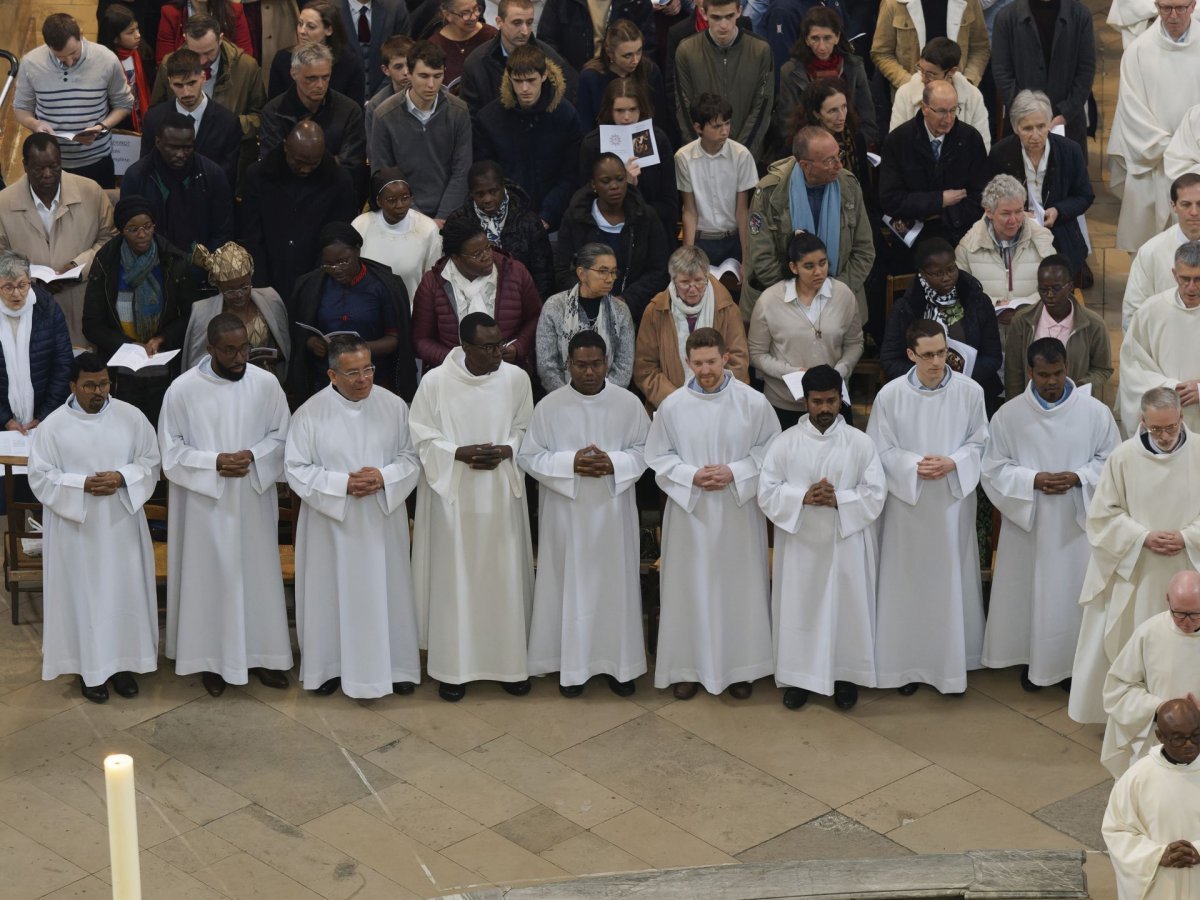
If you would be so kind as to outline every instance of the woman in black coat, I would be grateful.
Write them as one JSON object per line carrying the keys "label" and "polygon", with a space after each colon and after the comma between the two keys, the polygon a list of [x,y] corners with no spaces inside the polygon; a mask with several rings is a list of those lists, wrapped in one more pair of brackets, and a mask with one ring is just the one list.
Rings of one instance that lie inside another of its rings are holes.
{"label": "woman in black coat", "polygon": [[[0,320],[0,388],[0,424],[6,429],[27,433],[64,402],[68,394],[73,353],[65,318],[56,301],[44,287],[30,281],[28,258],[13,251],[0,251]],[[19,364],[25,368],[14,381],[15,369]],[[8,327],[14,318],[18,322],[15,331]],[[10,387],[15,388],[15,394],[10,397]]]}
{"label": "woman in black coat", "polygon": [[[983,388],[989,415],[997,408],[1003,388],[1000,373],[1003,362],[1003,351],[993,303],[973,276],[958,269],[953,247],[943,238],[931,238],[917,245],[914,257],[918,274],[903,296],[895,304],[888,319],[880,353],[880,361],[887,379],[905,377],[913,364],[907,356],[906,331],[913,322],[920,319],[933,319],[943,324],[950,340],[959,341],[975,349],[977,353],[971,377]],[[963,370],[962,356],[952,351],[946,360],[949,366],[959,372]]]}
{"label": "woman in black coat", "polygon": [[[593,166],[591,184],[576,193],[562,221],[555,253],[556,280],[559,290],[568,290],[578,282],[573,262],[576,251],[588,243],[597,242],[609,245],[616,255],[619,273],[611,294],[627,304],[636,324],[652,298],[668,286],[667,264],[669,252],[665,233],[657,215],[636,190],[629,190],[625,165],[614,153],[602,153]],[[597,218],[605,222],[604,228],[597,224]]]}
{"label": "woman in black coat", "polygon": [[[345,33],[340,11],[325,0],[311,0],[303,3],[297,25],[297,46],[304,42],[321,42],[330,48],[334,58],[328,89],[342,93],[361,107],[365,101],[365,83],[362,58],[357,44],[351,44]],[[285,92],[292,85],[291,66],[293,48],[279,50],[270,62],[268,89],[268,98],[273,98]]]}

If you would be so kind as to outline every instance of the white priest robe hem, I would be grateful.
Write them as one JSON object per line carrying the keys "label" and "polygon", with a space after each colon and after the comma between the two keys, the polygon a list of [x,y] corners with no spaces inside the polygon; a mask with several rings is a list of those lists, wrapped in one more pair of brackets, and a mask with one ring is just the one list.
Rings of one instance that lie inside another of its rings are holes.
{"label": "white priest robe hem", "polygon": [[[420,662],[410,563],[408,518],[405,500],[416,485],[421,468],[410,438],[407,406],[401,398],[378,386],[362,401],[350,401],[330,385],[312,397],[292,417],[286,444],[287,482],[303,501],[296,530],[296,623],[301,652],[300,680],[309,691],[338,676],[345,696],[365,699],[391,695],[394,682],[420,682]],[[365,497],[352,497],[346,492],[350,473],[366,467],[377,468],[383,477],[384,489]]]}
{"label": "white priest robe hem", "polygon": [[[528,678],[527,643],[534,582],[530,533],[523,478],[515,459],[533,411],[530,381],[524,370],[503,362],[496,372],[480,376],[468,372],[461,346],[449,352],[444,363],[424,375],[408,416],[412,438],[424,470],[417,490],[417,508],[413,547],[413,580],[422,645],[428,647],[427,672],[431,678],[454,685],[480,680],[512,682]],[[512,448],[513,458],[502,461],[494,471],[474,470],[454,458],[458,447],[481,443],[504,444]]]}
{"label": "white priest robe hem", "polygon": [[1114,777],[1120,777],[1132,763],[1146,755],[1157,742],[1153,732],[1153,718],[1159,706],[1166,700],[1185,697],[1190,693],[1200,694],[1200,633],[1185,633],[1176,626],[1169,611],[1165,610],[1140,624],[1111,666],[1104,685],[1104,708],[1108,718],[1100,760]]}
{"label": "white priest robe hem", "polygon": [[[989,438],[982,464],[981,483],[1002,518],[982,655],[983,666],[996,668],[1028,664],[1030,682],[1050,686],[1070,677],[1082,615],[1077,600],[1091,553],[1086,534],[1087,510],[1107,458],[1121,441],[1110,410],[1103,404],[1073,387],[1065,400],[1050,409],[1042,408],[1031,381],[1023,395],[1001,406],[989,424]],[[1033,489],[1035,476],[1040,472],[1074,472],[1081,484],[1064,495],[1049,495]]]}
{"label": "white priest robe hem", "polygon": [[[1159,387],[1175,388],[1180,382],[1200,378],[1200,307],[1189,309],[1181,302],[1177,288],[1173,287],[1148,299],[1133,317],[1121,346],[1119,400],[1122,422],[1127,435],[1135,435],[1140,423],[1140,400],[1146,391]],[[1184,421],[1193,433],[1200,433],[1200,405],[1183,406]]]}
{"label": "white priest robe hem", "polygon": [[1194,27],[1180,43],[1172,40],[1157,21],[1124,51],[1120,66],[1120,87],[1108,147],[1111,189],[1122,200],[1117,231],[1117,248],[1135,253],[1145,241],[1162,231],[1170,222],[1169,190],[1171,181],[1166,175],[1164,157],[1171,138],[1188,111],[1200,101],[1200,34]]}
{"label": "white priest robe hem", "polygon": [[[822,434],[806,415],[769,445],[759,479],[758,504],[776,528],[772,580],[772,622],[776,683],[831,696],[838,680],[866,687],[875,687],[874,635],[877,564],[876,521],[882,511],[887,493],[886,477],[873,443],[865,434],[846,424],[841,416]],[[802,504],[808,489],[823,478],[834,486],[837,508]]]}
{"label": "white priest robe hem", "polygon": [[[43,507],[43,679],[50,680],[64,674],[80,674],[87,686],[100,686],[116,672],[153,672],[157,667],[159,631],[154,556],[143,507],[158,483],[160,458],[157,439],[149,422],[135,406],[111,398],[97,414],[86,413],[72,397],[34,429],[28,468],[29,485]],[[125,484],[112,496],[95,496],[82,490],[87,477],[105,470],[121,473]]]}
{"label": "white priest robe hem", "polygon": [[1187,765],[1177,765],[1164,758],[1161,746],[1157,746],[1119,778],[1112,790],[1102,824],[1102,832],[1116,876],[1118,900],[1192,900],[1200,895],[1200,868],[1163,868],[1159,863],[1168,844],[1177,840],[1187,840],[1200,849],[1200,758]]}
{"label": "white priest robe hem", "polygon": [[1131,263],[1122,303],[1122,330],[1127,332],[1134,315],[1146,302],[1149,298],[1159,293],[1176,290],[1177,285],[1172,274],[1175,252],[1187,239],[1179,224],[1173,224],[1164,231],[1148,240],[1137,252]]}
{"label": "white priest robe hem", "polygon": [[[242,378],[233,382],[214,374],[210,357],[175,379],[165,396],[158,429],[164,472],[170,482],[166,656],[176,660],[176,674],[214,672],[233,685],[247,683],[249,668],[288,670],[293,664],[278,547],[278,482],[283,477],[285,441],[289,418],[286,398],[276,378],[258,367],[248,365]],[[254,458],[246,478],[226,478],[216,473],[217,454],[249,449]]]}
{"label": "white priest robe hem", "polygon": [[[984,624],[976,526],[976,496],[982,451],[988,432],[982,389],[971,379],[951,371],[949,381],[935,390],[920,389],[908,376],[888,382],[877,396],[866,431],[876,445],[887,477],[888,493],[880,523],[880,555],[877,597],[876,664],[878,687],[898,687],[912,682],[930,684],[943,693],[959,693],[967,689],[966,671],[979,668]],[[919,480],[916,465],[925,455],[943,455],[953,459],[957,467],[941,480]]]}
{"label": "white priest robe hem", "polygon": [[[777,415],[764,396],[726,373],[725,384],[712,394],[699,391],[693,378],[666,398],[652,420],[646,447],[646,461],[655,472],[657,485],[668,495],[662,535],[660,617],[654,686],[661,689],[677,683],[697,682],[716,695],[733,683],[753,681],[773,672],[766,521],[756,502],[759,471],[769,443],[780,431]],[[706,491],[692,484],[695,473],[706,465],[728,464],[735,480],[720,491]]]}
{"label": "white priest robe hem", "polygon": [[[1192,433],[1174,452],[1154,454],[1145,448],[1138,434],[1122,443],[1108,459],[1089,509],[1087,532],[1092,551],[1079,601],[1084,610],[1073,668],[1068,714],[1074,721],[1087,724],[1106,722],[1101,693],[1108,670],[1138,625],[1161,611],[1170,578],[1188,567],[1200,569],[1200,440]],[[1157,555],[1144,547],[1144,539],[1151,530],[1179,530],[1183,535],[1185,550],[1173,556]]]}
{"label": "white priest robe hem", "polygon": [[[640,401],[628,390],[607,382],[599,393],[587,397],[568,384],[548,394],[535,408],[518,457],[519,465],[539,482],[539,545],[529,646],[529,675],[560,673],[560,685],[582,685],[596,674],[608,674],[623,682],[634,680],[647,670],[642,624],[639,523],[633,487],[645,469],[644,449],[650,422]],[[574,474],[575,452],[595,443],[612,461],[614,474],[599,478]]]}

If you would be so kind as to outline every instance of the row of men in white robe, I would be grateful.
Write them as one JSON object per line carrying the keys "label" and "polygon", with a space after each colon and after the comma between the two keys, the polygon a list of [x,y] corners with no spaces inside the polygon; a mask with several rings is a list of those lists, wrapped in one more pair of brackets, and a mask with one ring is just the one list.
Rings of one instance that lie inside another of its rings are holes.
{"label": "row of men in white robe", "polygon": [[[338,676],[351,696],[378,696],[420,676],[418,646],[427,646],[429,677],[455,685],[477,680],[513,681],[557,671],[564,686],[603,673],[628,682],[645,671],[638,582],[638,528],[631,487],[648,463],[669,498],[663,535],[661,624],[655,684],[697,681],[713,692],[775,672],[777,682],[830,694],[835,680],[885,687],[924,681],[947,693],[965,690],[967,669],[1029,662],[1033,680],[1050,684],[1070,675],[1075,608],[1062,600],[1086,563],[1085,498],[1115,440],[1108,410],[1077,391],[1049,410],[1028,393],[988,432],[978,387],[944,366],[944,335],[919,337],[913,373],[881,391],[865,436],[838,419],[823,433],[806,420],[783,437],[764,397],[727,377],[713,336],[705,391],[698,376],[664,403],[651,426],[633,395],[609,386],[589,398],[568,385],[533,409],[527,378],[514,367],[470,368],[480,352],[469,339],[423,381],[411,411],[384,390],[353,401],[332,386],[305,405],[290,422],[277,385],[250,366],[238,380],[222,377],[209,361],[172,385],[160,427],[163,465],[171,485],[167,652],[180,674],[209,670],[242,684],[250,667],[289,669],[292,663],[277,553],[275,481],[284,476],[304,501],[297,536],[297,623],[305,688]],[[99,422],[129,416],[125,405],[114,401],[92,418],[69,405],[35,438],[30,481],[46,503],[47,596],[45,678],[80,671],[88,682],[122,669],[150,671],[157,660],[152,558],[141,510],[159,463],[143,429]],[[986,651],[976,543],[974,491],[981,476],[1008,518]],[[120,502],[83,495],[76,485],[100,464],[88,455],[107,442],[142,473],[120,492]],[[538,578],[534,580],[521,468],[542,484]],[[1084,488],[1061,497],[1033,493],[1031,474],[1049,467],[1079,472]],[[590,445],[605,449],[614,473],[601,479],[579,477],[571,467],[577,452]],[[456,449],[480,443],[510,448],[501,465],[481,470],[456,459]],[[245,447],[254,454],[247,478],[220,477],[216,456]],[[111,571],[74,568],[60,560],[92,559],[101,534],[114,552]],[[410,576],[403,499],[418,481],[417,525]],[[834,487],[837,507],[803,502],[808,489],[823,478]],[[365,465],[379,474],[377,490],[353,497],[348,486]],[[777,524],[773,590],[768,576],[766,517]],[[729,482],[701,487],[704,469],[725,466]],[[96,631],[78,627],[87,614],[125,623]],[[131,571],[142,572],[144,593],[129,589]]]}

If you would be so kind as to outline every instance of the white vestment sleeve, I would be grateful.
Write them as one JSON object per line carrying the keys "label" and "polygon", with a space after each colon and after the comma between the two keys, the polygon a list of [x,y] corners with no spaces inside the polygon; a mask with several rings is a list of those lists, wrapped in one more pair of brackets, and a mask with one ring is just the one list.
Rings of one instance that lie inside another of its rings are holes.
{"label": "white vestment sleeve", "polygon": [[[789,482],[786,477],[786,451],[792,447],[786,439],[781,438],[770,446],[765,457],[758,481],[757,501],[764,514],[776,527],[789,534],[795,534],[799,531],[805,512],[803,499],[812,484]],[[839,505],[841,500],[839,491]]]}
{"label": "white vestment sleeve", "polygon": [[635,484],[647,468],[645,454],[646,442],[650,425],[650,418],[640,406],[636,410],[636,431],[632,444],[621,450],[607,451],[614,471],[610,485],[614,496],[619,496]]}
{"label": "white vestment sleeve", "polygon": [[[1126,767],[1132,744],[1147,737],[1157,709],[1168,698],[1158,697],[1148,691],[1144,654],[1145,646],[1142,640],[1130,640],[1114,660],[1104,682],[1103,698],[1104,710],[1110,718],[1109,728],[1114,730],[1115,745],[1125,751],[1120,755]],[[1107,766],[1109,761],[1101,759]]]}
{"label": "white vestment sleeve", "polygon": [[982,399],[971,409],[971,420],[968,425],[969,435],[961,446],[950,455],[957,467],[947,476],[952,495],[958,499],[962,499],[975,490],[979,483],[982,452],[988,436],[986,413]]}
{"label": "white vestment sleeve", "polygon": [[1124,501],[1125,489],[1123,468],[1113,464],[1115,457],[1110,457],[1105,466],[1104,474],[1097,486],[1087,521],[1087,536],[1092,549],[1092,561],[1105,584],[1116,575],[1128,582],[1139,559],[1148,529],[1128,514]]}
{"label": "white vestment sleeve", "polygon": [[700,489],[693,484],[694,477],[699,467],[685,463],[676,451],[665,420],[667,416],[660,410],[651,423],[645,446],[646,463],[656,472],[655,481],[668,497],[688,512],[692,512],[700,495]]}
{"label": "white vestment sleeve", "polygon": [[1131,434],[1136,430],[1140,417],[1140,400],[1146,391],[1160,387],[1175,388],[1181,379],[1166,375],[1148,348],[1156,339],[1153,330],[1159,302],[1156,298],[1154,303],[1142,306],[1133,317],[1121,346],[1119,357],[1120,384],[1118,409],[1125,427]]}
{"label": "white vestment sleeve", "polygon": [[502,461],[497,470],[503,472],[508,480],[513,496],[519,498],[524,496],[525,485],[524,476],[517,463],[517,457],[525,434],[531,421],[534,409],[531,384],[528,378],[516,378],[511,381],[517,396],[513,397],[515,413],[508,437],[504,442],[511,448],[512,458]]}
{"label": "white vestment sleeve", "polygon": [[1128,776],[1136,770],[1131,770],[1118,780],[1111,793],[1102,824],[1102,835],[1113,859],[1119,896],[1123,898],[1145,898],[1158,872],[1166,844],[1152,840],[1147,834],[1139,816],[1136,792],[1138,785]]}
{"label": "white vestment sleeve", "polygon": [[887,497],[887,479],[878,456],[872,449],[864,467],[857,486],[853,489],[836,491],[839,536],[844,539],[867,528],[881,515]]}
{"label": "white vestment sleeve", "polygon": [[187,490],[214,499],[219,499],[223,494],[225,478],[218,474],[216,468],[217,452],[192,448],[184,442],[182,424],[188,413],[181,404],[170,402],[171,398],[169,393],[160,414],[158,431],[163,471],[169,480]]}
{"label": "white vestment sleeve", "polygon": [[148,420],[139,414],[137,424],[136,444],[133,461],[116,469],[124,478],[124,483],[117,493],[130,516],[136,514],[151,497],[159,481],[160,467],[160,454],[156,435]]}
{"label": "white vestment sleeve", "polygon": [[[1031,468],[1019,465],[1016,459],[1015,448],[1010,446],[1008,429],[992,427],[981,464],[980,478],[987,496],[1004,517],[1026,532],[1032,531],[1035,519],[1037,494],[1033,484],[1038,471]],[[1018,397],[1011,402],[1025,402],[1025,397]]]}
{"label": "white vestment sleeve", "polygon": [[439,404],[438,385],[431,381],[423,381],[416,393],[409,414],[409,423],[411,439],[419,457],[425,477],[431,489],[448,503],[453,504],[455,499],[462,466],[455,458],[458,447],[442,430],[437,408]]}
{"label": "white vestment sleeve", "polygon": [[575,499],[578,489],[578,477],[574,472],[574,461],[577,450],[555,451],[548,448],[548,437],[544,412],[540,408],[536,408],[515,458],[519,467],[543,486],[570,499]]}
{"label": "white vestment sleeve", "polygon": [[401,506],[414,489],[419,480],[421,471],[419,459],[413,446],[407,420],[400,423],[400,445],[392,462],[380,469],[385,488],[374,495],[385,515],[391,515]]}
{"label": "white vestment sleeve", "polygon": [[1076,519],[1081,529],[1086,530],[1087,514],[1108,458],[1120,443],[1120,435],[1115,421],[1110,414],[1105,414],[1104,435],[1097,435],[1095,454],[1089,462],[1073,472],[1080,480],[1079,491],[1076,495],[1077,514]]}
{"label": "white vestment sleeve", "polygon": [[761,403],[758,412],[757,433],[748,455],[728,464],[734,478],[733,482],[729,487],[733,491],[738,508],[756,498],[759,473],[768,448],[773,440],[781,433],[778,417],[768,403]]}
{"label": "white vestment sleeve", "polygon": [[285,446],[285,468],[287,481],[292,490],[313,510],[337,522],[344,521],[349,500],[347,490],[349,474],[330,470],[313,462],[315,456],[312,416],[297,416],[287,436]]}
{"label": "white vestment sleeve", "polygon": [[905,503],[915,506],[920,497],[922,484],[917,474],[917,466],[923,457],[900,446],[893,427],[887,417],[889,412],[880,404],[876,403],[869,418],[866,431],[874,442],[887,479],[887,485],[889,492]]}
{"label": "white vestment sleeve", "polygon": [[284,475],[284,465],[285,443],[290,418],[285,394],[277,381],[265,382],[270,392],[270,408],[265,411],[271,424],[268,432],[261,440],[249,449],[254,457],[248,476],[255,491],[260,495],[273,488]]}
{"label": "white vestment sleeve", "polygon": [[41,503],[59,517],[83,525],[86,519],[88,497],[83,488],[86,476],[81,474],[64,472],[59,466],[60,462],[52,439],[44,437],[45,429],[35,429],[30,451],[27,470],[30,488]]}

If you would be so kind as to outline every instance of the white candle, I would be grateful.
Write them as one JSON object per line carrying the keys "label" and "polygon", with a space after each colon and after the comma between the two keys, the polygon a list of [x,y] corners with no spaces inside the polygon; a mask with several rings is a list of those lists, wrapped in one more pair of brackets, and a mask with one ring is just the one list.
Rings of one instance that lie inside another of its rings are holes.
{"label": "white candle", "polygon": [[113,754],[104,759],[110,847],[111,879],[114,900],[141,900],[141,890],[133,760],[128,754]]}

